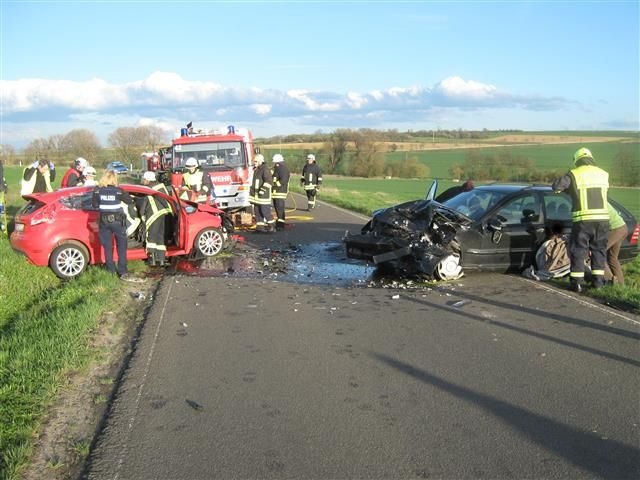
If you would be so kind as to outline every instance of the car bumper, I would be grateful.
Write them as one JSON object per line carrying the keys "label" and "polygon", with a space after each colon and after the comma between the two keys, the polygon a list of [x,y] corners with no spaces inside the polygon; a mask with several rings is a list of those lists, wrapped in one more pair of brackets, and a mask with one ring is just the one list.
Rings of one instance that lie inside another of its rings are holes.
{"label": "car bumper", "polygon": [[13,250],[25,256],[30,263],[39,266],[47,266],[48,264],[51,249],[47,248],[43,246],[35,245],[32,240],[28,240],[23,233],[14,231],[11,235],[10,242]]}

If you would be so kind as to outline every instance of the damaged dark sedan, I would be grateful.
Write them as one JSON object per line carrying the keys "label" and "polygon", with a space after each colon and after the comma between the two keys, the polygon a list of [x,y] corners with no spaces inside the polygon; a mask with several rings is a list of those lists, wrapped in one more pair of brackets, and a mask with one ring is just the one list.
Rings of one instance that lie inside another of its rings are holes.
{"label": "damaged dark sedan", "polygon": [[[566,193],[554,193],[548,185],[492,184],[478,186],[440,203],[433,200],[438,185],[434,182],[425,199],[407,202],[374,212],[373,216],[357,235],[347,232],[343,239],[348,258],[367,260],[380,267],[406,276],[427,276],[442,280],[460,279],[464,270],[520,271],[533,264],[537,250],[546,238],[546,228],[559,222],[567,235],[571,230],[571,199]],[[638,253],[638,237],[640,227],[631,213],[615,201],[610,200],[611,205],[619,211],[627,224],[629,232],[619,256],[622,261],[634,258]]]}

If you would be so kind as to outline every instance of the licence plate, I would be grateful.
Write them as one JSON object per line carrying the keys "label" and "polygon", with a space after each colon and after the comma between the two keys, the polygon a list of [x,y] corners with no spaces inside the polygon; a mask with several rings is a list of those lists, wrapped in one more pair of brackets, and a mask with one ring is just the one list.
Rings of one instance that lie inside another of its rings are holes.
{"label": "licence plate", "polygon": [[16,223],[13,231],[20,232],[24,231],[24,224],[20,223]]}

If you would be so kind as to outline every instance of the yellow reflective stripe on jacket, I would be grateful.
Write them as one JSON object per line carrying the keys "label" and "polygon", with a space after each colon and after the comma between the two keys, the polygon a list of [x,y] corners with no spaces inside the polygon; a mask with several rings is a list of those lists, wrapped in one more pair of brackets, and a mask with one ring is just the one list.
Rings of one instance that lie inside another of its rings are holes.
{"label": "yellow reflective stripe on jacket", "polygon": [[572,218],[574,222],[584,221],[609,220],[609,215],[607,207],[608,177],[608,173],[601,169],[592,165],[584,165],[571,170],[578,199],[578,205],[575,205],[572,214]]}
{"label": "yellow reflective stripe on jacket", "polygon": [[160,217],[166,214],[171,213],[171,209],[167,207],[165,208],[159,209],[153,197],[149,196],[148,198],[151,208],[153,212],[151,216],[147,219],[145,219],[145,224],[148,226],[152,224]]}

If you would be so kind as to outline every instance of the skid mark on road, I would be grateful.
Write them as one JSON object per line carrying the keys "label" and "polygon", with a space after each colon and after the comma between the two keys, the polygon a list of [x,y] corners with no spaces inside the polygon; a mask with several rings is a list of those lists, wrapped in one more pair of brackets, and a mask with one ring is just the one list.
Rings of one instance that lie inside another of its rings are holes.
{"label": "skid mark on road", "polygon": [[116,471],[113,478],[117,480],[119,477],[120,470],[127,455],[129,441],[132,429],[138,413],[143,390],[145,386],[151,363],[153,357],[159,334],[164,318],[168,301],[171,295],[171,291],[174,283],[170,281],[169,286],[161,312],[159,320],[155,330],[152,343],[147,358],[141,382],[135,399],[133,412],[129,420],[126,436],[117,464]]}

